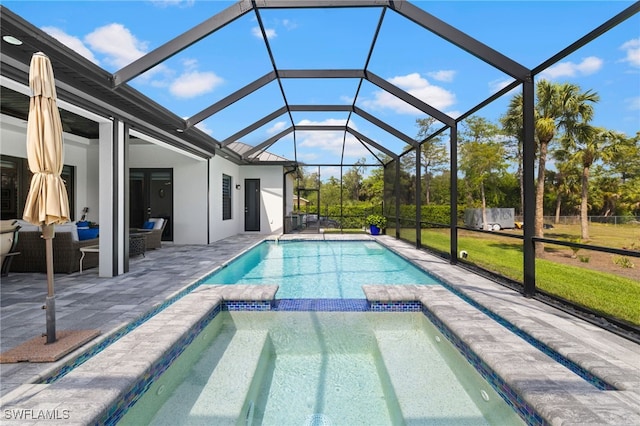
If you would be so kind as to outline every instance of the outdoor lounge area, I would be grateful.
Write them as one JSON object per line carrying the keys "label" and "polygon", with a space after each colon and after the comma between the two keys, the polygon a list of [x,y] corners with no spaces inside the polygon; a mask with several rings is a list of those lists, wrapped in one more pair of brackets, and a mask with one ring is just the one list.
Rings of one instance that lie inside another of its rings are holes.
{"label": "outdoor lounge area", "polygon": [[[170,424],[317,424],[356,417],[378,402],[366,424],[640,424],[640,193],[640,135],[638,61],[640,2],[451,2],[356,0],[243,0],[232,2],[71,2],[61,11],[46,1],[37,9],[15,0],[0,4],[0,153],[3,223],[42,212],[26,201],[54,193],[29,189],[33,182],[55,180],[54,201],[69,211],[55,228],[21,221],[15,231],[3,226],[0,296],[0,417],[3,423],[46,423],[51,417],[76,424],[155,424],[164,415]],[[61,124],[41,146],[57,155],[44,155],[33,148],[34,57],[54,68],[52,110],[59,110]]]}

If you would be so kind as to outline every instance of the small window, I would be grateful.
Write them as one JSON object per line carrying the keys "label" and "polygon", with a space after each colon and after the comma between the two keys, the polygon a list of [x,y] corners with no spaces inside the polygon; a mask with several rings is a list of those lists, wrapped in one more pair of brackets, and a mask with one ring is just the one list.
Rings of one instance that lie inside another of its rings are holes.
{"label": "small window", "polygon": [[227,220],[232,218],[231,199],[231,191],[232,185],[231,176],[225,175],[223,173],[222,184],[222,210],[223,208],[222,217],[223,220]]}

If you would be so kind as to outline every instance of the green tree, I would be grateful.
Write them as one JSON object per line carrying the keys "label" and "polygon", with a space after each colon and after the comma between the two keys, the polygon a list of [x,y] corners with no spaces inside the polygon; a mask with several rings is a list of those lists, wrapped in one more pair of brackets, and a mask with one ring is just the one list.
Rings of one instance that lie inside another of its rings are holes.
{"label": "green tree", "polygon": [[465,179],[471,189],[479,188],[480,193],[482,214],[482,218],[485,229],[489,229],[489,224],[486,217],[486,201],[487,197],[486,184],[492,180],[495,188],[498,176],[506,170],[505,151],[503,144],[497,140],[500,138],[500,130],[498,126],[481,117],[472,116],[465,121],[466,129],[462,134],[460,149],[460,170],[464,172]]}
{"label": "green tree", "polygon": [[596,180],[601,200],[599,204],[602,214],[631,215],[640,215],[640,131],[633,137],[620,136],[615,141],[615,148],[602,170],[598,170]]}
{"label": "green tree", "polygon": [[321,204],[326,205],[335,206],[335,205],[339,206],[341,202],[341,187],[339,179],[331,175],[326,181],[322,182],[321,187]]}
{"label": "green tree", "polygon": [[570,154],[581,167],[581,205],[580,209],[581,225],[581,239],[585,241],[589,240],[588,212],[589,184],[590,171],[595,162],[601,159],[606,162],[612,157],[617,145],[616,142],[624,139],[624,135],[601,128],[592,127],[587,123],[582,122],[575,125],[569,128],[562,140],[563,148],[569,152]]}
{"label": "green tree", "polygon": [[[581,92],[581,88],[577,85],[568,83],[552,83],[542,79],[536,85],[536,104],[534,109],[535,131],[535,137],[537,145],[538,173],[536,185],[536,193],[535,236],[544,237],[543,225],[544,213],[545,179],[546,164],[550,142],[554,140],[560,130],[566,130],[575,127],[576,123],[589,122],[593,116],[593,104],[599,100],[598,95],[591,91]],[[517,96],[509,106],[508,116],[514,116],[522,112],[522,97],[518,105]],[[538,242],[536,246],[536,256],[543,256],[543,244]]]}
{"label": "green tree", "polygon": [[363,179],[361,193],[362,197],[367,201],[373,204],[380,204],[383,200],[384,178],[384,169],[381,167],[375,167],[368,176]]}
{"label": "green tree", "polygon": [[562,150],[556,150],[553,154],[557,171],[548,171],[548,180],[551,184],[551,195],[555,196],[555,218],[554,223],[558,224],[560,217],[563,203],[571,202],[573,194],[578,192],[580,179],[579,172],[576,167],[575,161],[568,157],[566,151]]}
{"label": "green tree", "polygon": [[616,140],[616,148],[609,160],[609,164],[613,173],[619,174],[623,184],[628,180],[640,176],[640,131],[636,133],[635,137],[623,137],[619,134],[620,138]]}
{"label": "green tree", "polygon": [[516,94],[510,101],[506,114],[501,117],[500,120],[505,135],[514,139],[513,150],[513,156],[516,160],[517,164],[517,174],[520,187],[520,196],[519,211],[522,213],[524,209],[524,193],[522,160],[523,144],[523,123],[522,94]]}
{"label": "green tree", "polygon": [[366,163],[366,159],[361,157],[343,176],[343,190],[345,191],[345,195],[348,200],[354,202],[360,201],[360,194],[362,186],[364,164]]}
{"label": "green tree", "polygon": [[[424,139],[437,129],[432,129],[437,121],[433,116],[421,119],[417,119],[416,122],[419,127],[419,131],[416,140],[421,143],[421,156],[422,176],[424,180],[425,202],[427,205],[431,203],[431,184],[433,177],[436,173],[441,172],[445,169],[449,162],[447,148],[441,136],[437,136],[423,142]],[[415,151],[411,151],[414,154],[406,156],[407,160],[413,159],[415,162]]]}

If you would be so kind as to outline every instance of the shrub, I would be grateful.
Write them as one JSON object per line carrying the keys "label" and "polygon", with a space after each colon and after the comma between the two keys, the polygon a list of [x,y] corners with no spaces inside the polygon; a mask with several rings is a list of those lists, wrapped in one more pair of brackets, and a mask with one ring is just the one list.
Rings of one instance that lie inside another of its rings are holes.
{"label": "shrub", "polygon": [[381,215],[373,214],[366,217],[366,224],[375,226],[383,230],[386,226],[387,222],[387,218]]}
{"label": "shrub", "polygon": [[625,256],[615,256],[613,260],[615,264],[619,265],[623,268],[634,268],[635,266],[634,264],[629,257]]}

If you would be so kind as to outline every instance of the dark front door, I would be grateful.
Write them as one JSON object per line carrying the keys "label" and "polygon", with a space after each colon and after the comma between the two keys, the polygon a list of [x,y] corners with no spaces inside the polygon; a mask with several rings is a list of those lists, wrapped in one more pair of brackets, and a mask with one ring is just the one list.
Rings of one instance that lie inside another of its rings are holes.
{"label": "dark front door", "polygon": [[245,231],[260,231],[260,179],[245,179]]}
{"label": "dark front door", "polygon": [[173,207],[173,194],[172,169],[130,169],[130,228],[142,228],[142,225],[150,218],[163,218],[167,221],[162,238],[163,241],[173,241],[172,223]]}

